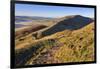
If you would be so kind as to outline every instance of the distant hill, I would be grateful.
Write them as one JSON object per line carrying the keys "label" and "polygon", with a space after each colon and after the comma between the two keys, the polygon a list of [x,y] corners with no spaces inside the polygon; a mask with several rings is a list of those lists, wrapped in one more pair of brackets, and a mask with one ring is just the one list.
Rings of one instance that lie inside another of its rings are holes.
{"label": "distant hill", "polygon": [[54,33],[59,32],[65,30],[76,30],[81,28],[91,23],[92,21],[93,23],[93,19],[86,17],[85,17],[78,15],[75,15],[71,16],[66,16],[58,19],[58,20],[55,24],[50,27],[48,27],[48,28],[41,31],[40,31],[43,36],[54,34]]}
{"label": "distant hill", "polygon": [[[34,23],[30,25],[33,25],[33,27],[32,27],[28,29],[27,32],[29,29],[32,31],[30,32],[36,32],[37,33],[37,37],[39,38],[49,35],[53,34],[57,32],[59,32],[65,30],[76,30],[81,28],[89,24],[94,21],[93,19],[86,17],[85,17],[78,15],[74,15],[70,16],[66,16],[59,18],[50,19],[41,17],[37,17],[34,17],[33,18],[34,21],[34,18],[35,18],[35,20],[34,22],[33,20],[32,23]],[[47,27],[43,29],[44,28],[38,29],[38,27],[36,27],[35,26],[36,25],[49,26]],[[24,18],[27,19],[31,17],[20,16],[16,16],[16,17],[21,19],[22,17],[22,19]],[[34,29],[34,26],[36,28],[35,29],[37,28],[37,30],[33,30],[31,30],[33,28]],[[24,29],[23,32],[25,31]]]}
{"label": "distant hill", "polygon": [[25,27],[24,26],[26,25],[19,24],[15,24],[15,28]]}
{"label": "distant hill", "polygon": [[15,16],[15,22],[22,22],[35,20],[44,20],[53,19],[48,17],[44,17],[32,16]]}
{"label": "distant hill", "polygon": [[37,31],[46,27],[47,27],[47,26],[39,24],[34,24],[30,26],[21,25],[17,24],[17,27],[24,26],[24,27],[17,30],[16,30],[15,34],[15,38],[18,38],[29,34],[33,32]]}

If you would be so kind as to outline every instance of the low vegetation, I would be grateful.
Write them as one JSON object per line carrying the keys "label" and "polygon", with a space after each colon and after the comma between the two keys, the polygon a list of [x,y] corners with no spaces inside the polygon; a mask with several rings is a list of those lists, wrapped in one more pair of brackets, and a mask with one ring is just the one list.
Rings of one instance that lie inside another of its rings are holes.
{"label": "low vegetation", "polygon": [[[15,52],[15,62],[16,66],[24,65],[28,65],[43,64],[60,63],[78,62],[93,61],[94,61],[94,54],[95,56],[94,49],[94,34],[95,36],[94,32],[95,28],[94,27],[94,22],[90,23],[85,25],[87,26],[82,27],[79,29],[72,30],[66,29],[62,30],[64,31],[59,31],[49,35],[44,36],[45,35],[39,34],[42,35],[42,37],[40,38],[36,38],[38,37],[39,33],[34,32],[30,32],[29,34],[22,36],[18,38],[16,38],[15,43],[16,43]],[[48,30],[46,29],[45,29],[46,31]]]}
{"label": "low vegetation", "polygon": [[75,62],[90,61],[94,61],[94,56],[93,58],[94,54],[94,28],[93,24],[95,23],[91,23],[91,24],[79,30],[71,31],[65,30],[61,32],[59,32],[48,37],[48,39],[43,38],[35,42],[29,47],[24,48],[16,50],[16,64],[18,65],[22,64],[20,65],[38,64],[42,64],[57,63],[62,63]]}

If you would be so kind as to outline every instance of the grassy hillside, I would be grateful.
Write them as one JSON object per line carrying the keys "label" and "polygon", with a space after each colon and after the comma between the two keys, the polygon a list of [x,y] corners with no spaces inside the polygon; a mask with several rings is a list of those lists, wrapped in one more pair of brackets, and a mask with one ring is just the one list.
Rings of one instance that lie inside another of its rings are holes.
{"label": "grassy hillside", "polygon": [[[28,42],[30,42],[30,45],[25,47],[16,49],[16,66],[22,65],[37,64],[41,64],[58,63],[64,63],[73,62],[90,61],[94,61],[94,56],[93,58],[94,54],[94,23],[91,23],[87,25],[80,29],[74,30],[72,31],[68,30],[64,30],[43,38],[35,40],[32,40],[32,36],[29,36],[27,38]],[[22,40],[22,42],[26,43],[26,40]],[[30,41],[28,38],[30,37]]]}
{"label": "grassy hillside", "polygon": [[57,23],[56,23],[47,29],[41,31],[42,36],[45,36],[53,34],[57,32],[62,31],[67,29],[68,30],[76,30],[81,28],[91,23],[92,22],[94,21],[90,18],[86,17],[85,17],[78,15],[75,15],[71,16],[66,16],[59,19],[58,19]]}
{"label": "grassy hillside", "polygon": [[62,44],[59,50],[56,51],[54,57],[60,60],[62,61],[60,62],[74,62],[89,61],[93,61],[94,59],[93,55],[94,57],[94,24],[93,26],[94,23],[91,24],[85,27],[80,30],[73,31],[67,38],[66,36],[64,37],[59,39],[59,42],[62,43]]}
{"label": "grassy hillside", "polygon": [[33,25],[26,27],[16,30],[15,34],[15,38],[19,38],[29,34],[33,32],[37,31],[46,27],[47,27],[47,26],[40,24],[33,24]]}

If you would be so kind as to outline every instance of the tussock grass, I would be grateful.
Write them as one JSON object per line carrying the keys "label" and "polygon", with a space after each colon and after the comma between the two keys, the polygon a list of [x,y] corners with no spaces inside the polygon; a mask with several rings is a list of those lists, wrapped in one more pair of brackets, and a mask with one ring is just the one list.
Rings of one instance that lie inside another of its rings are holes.
{"label": "tussock grass", "polygon": [[[61,63],[76,62],[90,61],[94,61],[94,23],[92,23],[78,30],[70,31],[71,30],[66,30],[59,32],[56,33],[52,35],[47,37],[46,39],[44,38],[41,39],[36,42],[31,44],[31,46],[25,49],[22,49],[16,50],[16,64],[20,65],[21,64],[25,65],[26,63],[26,65],[33,64],[44,64],[57,63]],[[20,62],[17,63],[18,59]]]}

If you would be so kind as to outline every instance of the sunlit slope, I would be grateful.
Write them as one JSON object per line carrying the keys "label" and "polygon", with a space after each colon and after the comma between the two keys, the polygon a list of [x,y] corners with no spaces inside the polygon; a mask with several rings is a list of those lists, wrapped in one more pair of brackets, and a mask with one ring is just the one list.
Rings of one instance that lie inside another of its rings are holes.
{"label": "sunlit slope", "polygon": [[60,46],[59,50],[56,51],[54,57],[61,61],[62,62],[74,62],[89,61],[93,61],[94,59],[94,23],[92,23],[87,26],[79,30],[73,31],[70,35],[66,37],[66,36],[60,39],[59,40],[60,43],[62,43],[61,48]]}
{"label": "sunlit slope", "polygon": [[74,62],[89,61],[93,61],[94,59],[94,23],[92,23],[83,28],[79,30],[73,31],[69,31],[65,30],[65,31],[54,34],[54,36],[51,36],[55,38],[51,40],[53,41],[51,42],[46,43],[46,41],[41,41],[46,44],[42,45],[45,47],[48,47],[46,48],[45,48],[38,53],[40,53],[36,59],[33,58],[35,57],[31,58],[35,60],[31,61],[33,60],[30,60],[31,65],[33,62],[33,64],[44,63],[42,64],[47,63],[61,63]]}
{"label": "sunlit slope", "polygon": [[61,63],[74,62],[89,61],[94,61],[94,23],[89,23],[91,24],[87,25],[84,27],[80,29],[71,31],[67,30],[66,30],[59,32],[56,33],[38,40],[32,44],[31,45],[30,47],[25,48],[16,50],[16,64],[18,65],[23,64],[21,65],[34,64],[42,64],[57,63]]}

